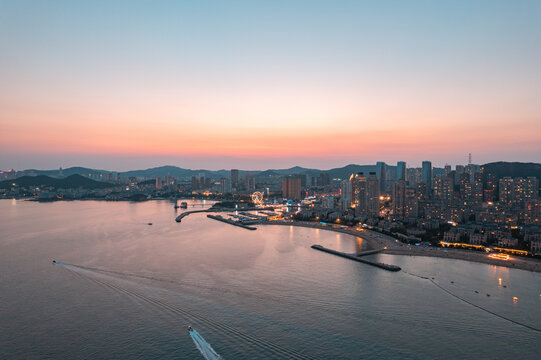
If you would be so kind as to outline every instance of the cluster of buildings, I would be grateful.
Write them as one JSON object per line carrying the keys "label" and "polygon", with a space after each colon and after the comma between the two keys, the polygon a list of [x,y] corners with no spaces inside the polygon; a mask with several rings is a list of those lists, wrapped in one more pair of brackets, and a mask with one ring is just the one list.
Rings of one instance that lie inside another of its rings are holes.
{"label": "cluster of buildings", "polygon": [[[411,239],[459,243],[478,244],[488,244],[502,247],[524,249],[529,247],[532,252],[539,251],[539,237],[541,233],[541,202],[539,196],[539,180],[535,177],[508,177],[498,178],[495,174],[487,173],[482,166],[474,164],[458,165],[453,169],[448,165],[441,169],[434,169],[430,161],[423,161],[421,168],[407,168],[406,162],[399,162],[393,167],[379,161],[372,171],[351,174],[348,179],[340,179],[336,186],[315,199],[316,208],[303,210],[302,219],[313,218],[337,219],[358,221],[384,231],[398,232]],[[309,192],[309,188],[302,188],[299,177],[284,177],[282,194],[284,198],[298,199],[299,193]]]}

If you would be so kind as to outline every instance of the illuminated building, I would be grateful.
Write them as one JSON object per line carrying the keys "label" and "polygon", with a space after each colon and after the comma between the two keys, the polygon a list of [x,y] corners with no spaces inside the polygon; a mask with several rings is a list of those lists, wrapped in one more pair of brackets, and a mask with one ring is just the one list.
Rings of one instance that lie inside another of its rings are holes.
{"label": "illuminated building", "polygon": [[367,211],[369,215],[379,216],[380,206],[380,183],[375,172],[370,172],[366,182],[367,186]]}
{"label": "illuminated building", "polygon": [[401,218],[406,217],[406,183],[404,179],[396,180],[393,186],[393,195],[392,199],[393,203],[393,213],[396,217]]}
{"label": "illuminated building", "polygon": [[350,177],[352,196],[352,202],[351,207],[355,208],[355,214],[366,214],[367,210],[367,180],[363,173],[361,172]]}
{"label": "illuminated building", "polygon": [[483,201],[483,187],[482,174],[479,172],[474,174],[474,180],[472,186],[471,193],[472,191],[472,200],[471,198],[472,203],[478,205],[482,203]]}

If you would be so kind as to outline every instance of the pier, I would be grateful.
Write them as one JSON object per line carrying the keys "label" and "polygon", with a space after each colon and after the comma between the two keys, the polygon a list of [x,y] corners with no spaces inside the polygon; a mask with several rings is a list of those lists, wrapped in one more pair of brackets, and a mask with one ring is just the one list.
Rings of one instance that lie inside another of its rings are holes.
{"label": "pier", "polygon": [[[320,245],[312,245],[311,248],[328,253],[332,254],[352,260],[374,266],[385,270],[392,271],[400,271],[401,269],[400,267],[393,265],[386,264],[382,263],[369,261],[370,260],[361,259],[357,253],[357,255],[349,254],[329,249],[324,247]],[[374,250],[372,251],[362,252],[360,256],[372,254],[377,252],[381,252],[383,250]]]}
{"label": "pier", "polygon": [[207,217],[212,219],[220,221],[236,226],[249,230],[256,230],[257,228],[249,226],[243,224],[238,221],[230,220],[218,215],[214,215],[208,214]]}
{"label": "pier", "polygon": [[187,211],[182,213],[178,216],[176,217],[175,221],[180,223],[181,221],[184,217],[193,213],[208,212],[208,210],[206,209],[204,210],[195,210]]}

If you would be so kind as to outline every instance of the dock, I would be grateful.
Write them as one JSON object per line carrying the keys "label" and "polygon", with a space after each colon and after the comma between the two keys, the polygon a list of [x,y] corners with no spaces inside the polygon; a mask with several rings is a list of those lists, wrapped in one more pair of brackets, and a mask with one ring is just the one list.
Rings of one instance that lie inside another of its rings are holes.
{"label": "dock", "polygon": [[212,219],[220,221],[236,226],[249,230],[254,230],[258,229],[256,227],[252,227],[241,223],[239,221],[235,221],[230,219],[227,219],[223,217],[218,215],[214,215],[208,214],[207,217]]}
{"label": "dock", "polygon": [[[401,270],[401,268],[397,266],[376,262],[368,261],[370,260],[361,259],[358,254],[349,254],[329,249],[324,247],[320,245],[312,245],[311,248],[324,252],[328,253],[342,257],[359,262],[374,266],[385,270],[392,271],[396,272]],[[372,254],[377,252],[381,252],[383,250],[374,250],[372,251],[364,252],[360,255],[369,255],[368,253]]]}

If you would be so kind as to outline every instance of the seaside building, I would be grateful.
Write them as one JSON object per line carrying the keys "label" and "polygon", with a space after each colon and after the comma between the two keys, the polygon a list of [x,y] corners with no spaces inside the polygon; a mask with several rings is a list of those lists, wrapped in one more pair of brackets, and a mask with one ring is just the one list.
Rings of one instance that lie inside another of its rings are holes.
{"label": "seaside building", "polygon": [[375,172],[370,172],[366,182],[367,186],[367,213],[372,216],[379,216],[380,206],[380,183]]}
{"label": "seaside building", "polygon": [[367,201],[366,203],[367,195],[367,179],[361,171],[360,173],[353,175],[352,174],[350,178],[352,195],[352,200],[351,207],[355,209],[356,215],[366,214],[367,210]]}

